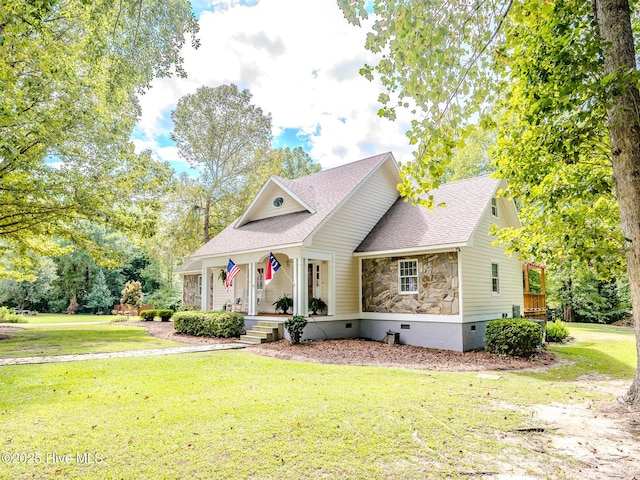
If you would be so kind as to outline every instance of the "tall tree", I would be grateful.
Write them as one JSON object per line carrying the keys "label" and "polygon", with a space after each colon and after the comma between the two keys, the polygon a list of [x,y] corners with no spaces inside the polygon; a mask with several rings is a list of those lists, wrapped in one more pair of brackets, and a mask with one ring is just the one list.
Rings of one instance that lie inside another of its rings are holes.
{"label": "tall tree", "polygon": [[114,299],[107,284],[105,276],[101,269],[96,276],[91,290],[85,299],[87,308],[97,309],[100,313],[104,309],[110,309],[113,305]]}
{"label": "tall tree", "polygon": [[201,87],[194,93],[181,98],[172,116],[174,127],[172,137],[178,146],[180,155],[193,167],[200,171],[199,183],[202,202],[193,205],[194,210],[201,211],[204,218],[202,239],[206,244],[212,236],[212,224],[215,220],[214,212],[216,207],[224,202],[234,204],[233,199],[246,188],[249,176],[265,158],[263,153],[269,150],[271,139],[271,117],[251,102],[252,94],[246,89],[241,91],[234,84],[215,87]]}
{"label": "tall tree", "polygon": [[270,173],[288,179],[293,179],[321,171],[321,165],[313,160],[307,152],[300,146],[293,149],[287,147],[280,149],[275,149],[270,152],[272,166]]}
{"label": "tall tree", "polygon": [[[413,121],[409,136],[411,144],[417,144],[416,161],[404,167],[403,193],[415,198],[417,191],[431,190],[440,183],[456,142],[463,137],[470,118],[480,115],[484,123],[493,123],[484,114],[504,92],[519,94],[525,103],[523,117],[536,127],[527,149],[529,159],[540,156],[545,163],[563,163],[569,165],[584,161],[584,146],[589,142],[603,154],[592,170],[603,170],[610,163],[610,178],[617,201],[633,309],[639,367],[626,397],[629,403],[640,407],[640,120],[636,107],[640,100],[630,8],[627,0],[593,0],[590,4],[577,0],[542,2],[535,0],[502,0],[474,3],[458,0],[441,1],[426,7],[423,2],[390,0],[374,2],[375,19],[366,47],[375,52],[383,52],[383,58],[375,67],[365,66],[362,73],[370,78],[378,73],[387,91],[380,95],[382,115],[395,118],[395,110],[411,103],[421,111],[421,118]],[[530,96],[511,88],[510,80],[528,75],[522,61],[533,63],[539,81],[556,96]],[[591,188],[606,189],[607,182],[588,179],[590,171],[573,172],[569,178],[557,177],[574,192]],[[367,15],[363,0],[339,0],[348,18],[355,22]],[[523,188],[529,192],[549,186],[533,166]],[[573,54],[583,52],[576,70]],[[501,168],[501,174],[512,172],[515,168]],[[529,27],[538,22],[538,33]],[[569,67],[560,68],[564,60],[568,60]],[[568,131],[578,136],[566,137]],[[530,35],[519,35],[529,29]],[[595,131],[600,127],[605,136]],[[537,135],[546,128],[546,135]]]}
{"label": "tall tree", "polygon": [[0,280],[0,305],[16,306],[20,309],[32,309],[38,305],[51,292],[54,283],[57,279],[56,267],[53,261],[48,258],[40,258],[35,276],[35,280],[31,281],[24,280],[20,281],[13,279]]}
{"label": "tall tree", "polygon": [[[148,152],[137,155],[130,140],[140,110],[135,95],[146,91],[154,77],[171,75],[172,70],[184,76],[180,51],[188,35],[196,45],[197,23],[187,0],[124,0],[120,2],[72,0],[6,0],[0,10],[0,196],[0,257],[11,251],[23,259],[30,250],[40,254],[57,253],[53,237],[65,238],[82,245],[99,258],[103,258],[102,250],[78,229],[77,220],[82,218],[134,232],[154,206],[153,195],[169,174],[168,166],[154,162]],[[9,274],[13,268],[4,268],[0,273]]]}

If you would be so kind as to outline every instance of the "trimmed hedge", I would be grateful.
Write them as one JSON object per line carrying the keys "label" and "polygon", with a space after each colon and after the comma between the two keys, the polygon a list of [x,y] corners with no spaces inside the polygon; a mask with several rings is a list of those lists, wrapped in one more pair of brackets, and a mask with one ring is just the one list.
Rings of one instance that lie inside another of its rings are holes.
{"label": "trimmed hedge", "polygon": [[160,310],[145,310],[139,313],[140,318],[144,321],[153,321],[156,317],[160,317],[161,321],[165,322],[170,320],[174,312],[171,310],[165,309]]}
{"label": "trimmed hedge", "polygon": [[485,334],[485,350],[492,353],[503,355],[523,357],[527,357],[536,353],[538,348],[542,346],[542,329],[538,323],[528,320],[520,318],[507,318],[488,321]]}
{"label": "trimmed hedge", "polygon": [[184,311],[173,314],[174,326],[177,333],[195,336],[202,336],[226,338],[240,336],[244,330],[244,317],[241,313],[233,312],[210,312]]}

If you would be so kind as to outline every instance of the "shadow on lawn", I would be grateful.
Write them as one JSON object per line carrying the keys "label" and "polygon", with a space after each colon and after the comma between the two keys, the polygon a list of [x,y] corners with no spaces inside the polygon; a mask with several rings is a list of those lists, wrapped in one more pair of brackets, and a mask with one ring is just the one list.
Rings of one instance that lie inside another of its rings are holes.
{"label": "shadow on lawn", "polygon": [[531,377],[540,380],[556,381],[561,380],[573,381],[584,375],[605,375],[613,379],[632,379],[635,373],[635,367],[595,348],[590,348],[594,343],[589,342],[576,345],[564,345],[552,346],[551,351],[562,360],[559,365],[540,371],[513,372],[514,374]]}

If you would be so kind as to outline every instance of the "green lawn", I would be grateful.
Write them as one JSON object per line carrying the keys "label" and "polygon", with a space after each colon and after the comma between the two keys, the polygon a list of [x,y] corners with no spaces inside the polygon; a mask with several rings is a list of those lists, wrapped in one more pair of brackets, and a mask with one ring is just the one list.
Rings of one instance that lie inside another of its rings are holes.
{"label": "green lawn", "polygon": [[[504,434],[516,428],[537,426],[525,407],[542,402],[583,402],[587,398],[612,400],[581,388],[581,374],[609,374],[608,367],[615,366],[614,377],[631,381],[635,365],[633,332],[609,327],[571,326],[571,331],[580,341],[552,349],[576,364],[564,364],[545,372],[498,372],[499,378],[488,378],[477,373],[448,373],[385,368],[310,364],[260,357],[247,351],[233,351],[69,363],[0,367],[0,443],[6,464],[0,466],[0,478],[112,478],[197,479],[220,478],[381,478],[482,478],[469,472],[502,472],[501,463],[513,458],[558,461],[555,452],[535,452],[516,442],[505,442]],[[603,342],[614,342],[615,355]]]}
{"label": "green lawn", "polygon": [[[64,323],[76,323],[99,322],[109,322],[117,318],[117,316],[111,315],[97,315],[83,314],[73,315],[59,314],[39,313],[41,314],[25,316],[26,322],[28,324],[41,324]],[[137,320],[139,317],[132,317]]]}
{"label": "green lawn", "polygon": [[548,372],[548,377],[573,379],[581,375],[598,374],[605,374],[612,378],[626,379],[633,377],[636,368],[637,360],[634,331],[630,328],[596,324],[567,324],[571,336],[578,340],[565,345],[557,346],[551,345],[549,349],[562,355],[564,359],[574,362],[573,366],[562,369],[553,369]]}
{"label": "green lawn", "polygon": [[10,332],[10,338],[0,341],[0,358],[14,358],[31,356],[58,355],[99,352],[113,352],[138,349],[159,348],[181,345],[177,343],[149,336],[144,328],[117,324],[73,325],[28,326],[28,324],[11,324],[22,329],[18,332]]}

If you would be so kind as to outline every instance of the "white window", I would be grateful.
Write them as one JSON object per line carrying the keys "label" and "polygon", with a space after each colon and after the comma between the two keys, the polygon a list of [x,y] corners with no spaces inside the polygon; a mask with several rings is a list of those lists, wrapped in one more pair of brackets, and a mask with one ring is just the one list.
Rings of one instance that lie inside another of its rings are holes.
{"label": "white window", "polygon": [[494,196],[491,200],[491,212],[492,216],[497,218],[498,216],[498,203],[496,198]]}
{"label": "white window", "polygon": [[256,288],[259,290],[264,288],[264,268],[261,267],[257,269]]}
{"label": "white window", "polygon": [[417,260],[401,260],[398,262],[399,282],[399,291],[403,294],[411,294],[418,293],[418,264]]}
{"label": "white window", "polygon": [[492,263],[491,266],[491,273],[492,293],[494,294],[498,294],[500,293],[499,270],[499,264],[497,263]]}
{"label": "white window", "polygon": [[199,275],[197,281],[197,297],[200,298],[202,297],[202,286],[203,288],[202,281],[202,275]]}

